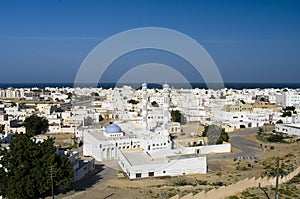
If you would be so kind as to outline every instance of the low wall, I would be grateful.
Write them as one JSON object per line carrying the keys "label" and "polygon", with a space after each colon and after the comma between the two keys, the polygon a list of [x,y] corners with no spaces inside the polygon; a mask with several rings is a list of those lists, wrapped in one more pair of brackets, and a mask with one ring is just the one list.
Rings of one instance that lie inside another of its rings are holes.
{"label": "low wall", "polygon": [[92,160],[85,162],[85,164],[80,167],[81,168],[75,170],[74,173],[74,181],[77,181],[81,179],[90,172],[94,170],[95,159],[92,159]]}
{"label": "low wall", "polygon": [[184,153],[188,154],[192,154],[197,153],[201,154],[218,153],[230,153],[231,151],[231,144],[229,143],[224,143],[226,144],[212,145],[199,146],[191,147],[184,147]]}
{"label": "low wall", "polygon": [[[215,188],[207,192],[203,191],[195,195],[189,194],[183,197],[180,198],[183,199],[190,199],[209,198],[220,199],[234,195],[239,193],[243,191],[248,188],[254,187],[258,187],[260,183],[261,188],[262,187],[271,186],[271,185],[275,186],[276,184],[276,177],[268,178],[269,177],[260,178],[262,177],[258,178],[252,177],[254,178],[248,178],[227,186],[223,186],[219,188]],[[279,184],[281,184],[289,181],[294,177],[300,173],[300,167],[299,167],[287,175],[280,178],[279,179]],[[179,195],[177,195],[171,198],[172,199],[179,199]]]}

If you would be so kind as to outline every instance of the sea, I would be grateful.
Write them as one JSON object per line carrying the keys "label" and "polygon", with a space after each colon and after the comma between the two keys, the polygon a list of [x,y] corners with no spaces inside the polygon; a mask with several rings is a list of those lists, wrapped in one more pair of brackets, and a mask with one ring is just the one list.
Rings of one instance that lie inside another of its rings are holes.
{"label": "sea", "polygon": [[[282,89],[286,88],[293,89],[300,89],[300,83],[224,83],[224,88],[241,90],[244,89],[254,89],[261,88],[259,89],[272,88],[277,88]],[[67,87],[74,87],[74,83],[0,83],[0,88],[4,89],[9,88],[34,88],[34,87],[42,89],[46,87],[52,87],[56,88],[56,87],[60,88]],[[110,88],[115,88],[117,84],[115,83],[100,83],[96,86],[99,88],[109,89]],[[208,88],[206,84],[204,83],[190,83],[189,87],[196,88],[202,88],[206,89]],[[175,84],[169,83],[170,87],[177,88],[185,88],[187,84],[173,83]],[[162,88],[162,84],[152,83],[148,83],[148,88],[155,88],[160,89]],[[140,82],[139,84],[135,83],[127,83],[129,84],[124,83],[123,85],[127,85],[132,86],[135,88],[140,88]],[[84,84],[79,87],[91,87],[92,84]]]}

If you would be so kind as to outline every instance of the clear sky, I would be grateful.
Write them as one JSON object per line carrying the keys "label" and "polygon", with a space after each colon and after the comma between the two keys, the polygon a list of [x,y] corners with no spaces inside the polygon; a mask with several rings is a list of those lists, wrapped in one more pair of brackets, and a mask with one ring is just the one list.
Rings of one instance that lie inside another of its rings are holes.
{"label": "clear sky", "polygon": [[0,83],[47,82],[73,82],[77,71],[84,59],[93,48],[102,41],[115,34],[129,29],[141,27],[160,27],[169,28],[184,33],[197,41],[206,49],[217,65],[225,82],[300,82],[300,1],[280,0],[257,0],[228,0],[224,1],[206,0],[189,1],[165,0],[109,1],[87,0],[0,0]]}

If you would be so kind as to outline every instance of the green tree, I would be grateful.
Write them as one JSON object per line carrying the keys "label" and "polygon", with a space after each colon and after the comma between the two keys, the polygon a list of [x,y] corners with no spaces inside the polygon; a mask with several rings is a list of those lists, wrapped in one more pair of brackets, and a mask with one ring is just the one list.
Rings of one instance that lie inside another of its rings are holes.
{"label": "green tree", "polygon": [[261,127],[259,127],[258,130],[258,134],[261,135],[264,131],[265,130]]}
{"label": "green tree", "polygon": [[37,116],[37,115],[34,114],[28,117],[24,120],[23,124],[26,128],[26,132],[30,137],[33,136],[46,132],[48,129],[49,123],[48,125],[48,120],[46,118]]}
{"label": "green tree", "polygon": [[209,125],[204,127],[204,130],[202,134],[203,137],[207,137],[208,139],[208,143],[211,144],[222,144],[224,142],[228,142],[229,140],[229,136],[227,132],[225,132],[225,129],[213,124],[214,125]]}
{"label": "green tree", "polygon": [[134,100],[135,99],[131,99],[126,102],[133,104],[138,104],[138,101]]}
{"label": "green tree", "polygon": [[291,117],[292,115],[292,113],[297,114],[297,113],[294,106],[286,106],[288,107],[283,107],[282,110],[282,115],[280,116],[285,117]]}
{"label": "green tree", "polygon": [[32,138],[25,134],[21,135],[16,135],[11,142],[9,149],[0,150],[0,157],[1,155],[0,163],[2,166],[0,169],[0,195],[9,198],[18,198],[22,199],[33,198],[43,198],[50,194],[51,188],[50,168],[52,165],[54,172],[54,187],[57,191],[57,187],[69,187],[73,179],[73,170],[71,162],[65,156],[61,156],[55,153],[55,148],[53,145],[53,139],[49,138],[42,142],[37,142]]}
{"label": "green tree", "polygon": [[67,93],[68,97],[67,99],[71,99],[73,95],[71,92],[69,92]]}
{"label": "green tree", "polygon": [[11,107],[16,107],[18,105],[14,102],[12,102],[11,105]]}
{"label": "green tree", "polygon": [[284,108],[283,107],[283,111],[295,111],[295,107],[293,106],[288,106]]}
{"label": "green tree", "polygon": [[229,140],[229,136],[227,132],[226,133],[224,128],[222,128],[222,131],[220,136],[216,143],[217,144],[223,144],[223,142],[228,142]]}
{"label": "green tree", "polygon": [[292,116],[292,112],[290,111],[287,111],[283,112],[281,116],[284,117],[291,117]]}
{"label": "green tree", "polygon": [[179,110],[172,110],[171,113],[171,121],[173,122],[177,122],[181,123],[183,115],[182,117],[182,115]]}
{"label": "green tree", "polygon": [[207,135],[207,131],[208,133],[209,126],[204,126],[204,129],[202,133],[202,137],[206,137]]}
{"label": "green tree", "polygon": [[153,107],[159,107],[159,106],[156,101],[152,101],[151,104]]}

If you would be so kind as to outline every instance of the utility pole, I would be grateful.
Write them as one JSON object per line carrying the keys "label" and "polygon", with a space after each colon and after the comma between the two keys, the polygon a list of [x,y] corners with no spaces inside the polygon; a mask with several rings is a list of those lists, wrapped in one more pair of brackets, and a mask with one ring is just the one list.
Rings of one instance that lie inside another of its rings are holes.
{"label": "utility pole", "polygon": [[278,188],[279,174],[279,156],[277,159],[277,163],[276,178],[276,186],[275,199],[278,199]]}
{"label": "utility pole", "polygon": [[50,171],[51,185],[51,191],[52,199],[54,199],[54,189],[53,174],[54,174],[53,170],[53,166],[50,166]]}

